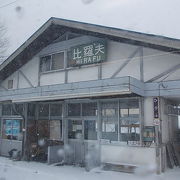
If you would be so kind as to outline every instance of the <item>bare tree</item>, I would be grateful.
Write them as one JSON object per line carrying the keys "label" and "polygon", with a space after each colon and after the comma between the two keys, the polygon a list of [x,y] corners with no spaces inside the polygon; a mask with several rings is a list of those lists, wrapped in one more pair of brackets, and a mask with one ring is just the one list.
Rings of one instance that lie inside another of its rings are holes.
{"label": "bare tree", "polygon": [[5,58],[5,51],[7,50],[8,42],[7,38],[6,37],[6,31],[7,33],[5,25],[1,22],[0,23],[0,62],[4,60]]}

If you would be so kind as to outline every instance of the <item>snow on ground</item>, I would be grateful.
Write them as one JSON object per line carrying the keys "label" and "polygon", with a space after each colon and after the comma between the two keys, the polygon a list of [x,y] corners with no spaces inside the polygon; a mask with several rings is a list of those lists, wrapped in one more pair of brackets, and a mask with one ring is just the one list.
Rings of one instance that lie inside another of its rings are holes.
{"label": "snow on ground", "polygon": [[90,172],[86,172],[84,168],[77,167],[71,166],[55,166],[34,162],[14,161],[7,159],[9,158],[0,157],[0,180],[52,180],[101,180],[99,179],[108,180],[136,180],[140,179],[153,180],[179,180],[180,174],[180,168],[177,168],[172,170],[168,170],[163,174],[159,175],[153,174],[132,174],[116,172],[108,171],[103,171],[99,168],[94,169]]}

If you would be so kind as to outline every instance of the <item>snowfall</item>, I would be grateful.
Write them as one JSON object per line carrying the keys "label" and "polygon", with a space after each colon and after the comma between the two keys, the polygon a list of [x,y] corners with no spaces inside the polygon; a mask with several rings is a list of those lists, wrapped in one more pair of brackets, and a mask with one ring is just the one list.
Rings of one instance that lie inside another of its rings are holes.
{"label": "snowfall", "polygon": [[[6,58],[28,39],[28,38],[52,16],[72,20],[108,26],[140,32],[165,36],[180,39],[180,28],[179,21],[180,13],[179,9],[180,5],[180,0],[153,0],[149,1],[145,0],[79,0],[30,0],[0,0],[0,22],[3,22],[7,30],[8,48],[4,56]],[[4,157],[0,157],[0,180],[42,180],[40,179],[47,180],[97,180],[101,179],[106,180],[126,179],[131,180],[141,179],[152,180],[173,180],[180,179],[180,168],[167,169],[165,173],[158,175],[154,172],[154,167],[141,167],[133,174],[109,171],[104,171],[100,168],[95,168],[88,172],[84,168],[73,166],[57,166],[34,162],[14,161]]]}
{"label": "snowfall", "polygon": [[135,173],[134,174],[118,172],[108,171],[104,171],[100,168],[95,168],[88,172],[83,168],[82,167],[70,166],[58,166],[50,165],[43,163],[34,162],[18,161],[13,161],[9,159],[4,157],[0,157],[0,180],[35,180],[52,180],[97,180],[101,179],[106,180],[121,180],[119,179],[128,180],[136,180],[141,179],[139,180],[146,178],[146,180],[179,180],[180,174],[180,168],[177,167],[173,169],[167,169],[166,172],[159,175],[152,171],[151,172],[152,168],[143,168],[137,169]]}
{"label": "snowfall", "polygon": [[5,26],[7,31],[6,36],[8,39],[8,47],[4,55],[5,59],[16,50],[21,45],[36,31],[51,17],[55,17],[89,23],[112,27],[151,34],[160,35],[180,39],[180,28],[179,21],[180,13],[179,9],[180,5],[180,0],[0,0],[0,22]]}

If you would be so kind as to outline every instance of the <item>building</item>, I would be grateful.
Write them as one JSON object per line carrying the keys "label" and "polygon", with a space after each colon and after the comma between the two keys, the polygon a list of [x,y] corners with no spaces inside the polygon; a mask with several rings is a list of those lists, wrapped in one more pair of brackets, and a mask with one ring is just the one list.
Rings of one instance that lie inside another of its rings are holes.
{"label": "building", "polygon": [[29,159],[40,140],[43,147],[39,151],[43,152],[41,158],[47,159],[49,163],[58,161],[62,158],[57,155],[58,149],[65,147],[65,162],[69,164],[79,163],[84,164],[86,155],[90,152],[94,154],[93,158],[96,163],[125,164],[131,164],[136,166],[153,164],[157,166],[157,172],[165,171],[167,165],[166,156],[166,143],[176,141],[178,126],[178,108],[180,101],[180,40],[134,32],[113,28],[55,18],[51,18],[5,61],[0,65],[0,104],[1,129],[0,138],[0,154],[6,157],[11,149],[17,149],[22,152],[24,159]]}

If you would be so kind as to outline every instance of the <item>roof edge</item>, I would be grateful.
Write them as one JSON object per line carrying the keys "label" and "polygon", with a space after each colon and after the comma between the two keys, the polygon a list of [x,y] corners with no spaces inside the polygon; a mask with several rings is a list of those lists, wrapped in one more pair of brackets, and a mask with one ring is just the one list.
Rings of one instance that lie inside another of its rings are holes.
{"label": "roof edge", "polygon": [[172,48],[173,49],[177,49],[177,51],[180,51],[180,40],[163,36],[138,32],[127,30],[111,27],[100,25],[83,22],[72,20],[63,19],[61,18],[52,17],[48,20],[36,31],[13,53],[0,65],[0,71],[6,66],[19,54],[29,45],[41,34],[50,26],[53,24],[68,27],[99,33],[116,37],[125,38],[131,40],[142,42],[149,44],[152,44],[164,47]]}

